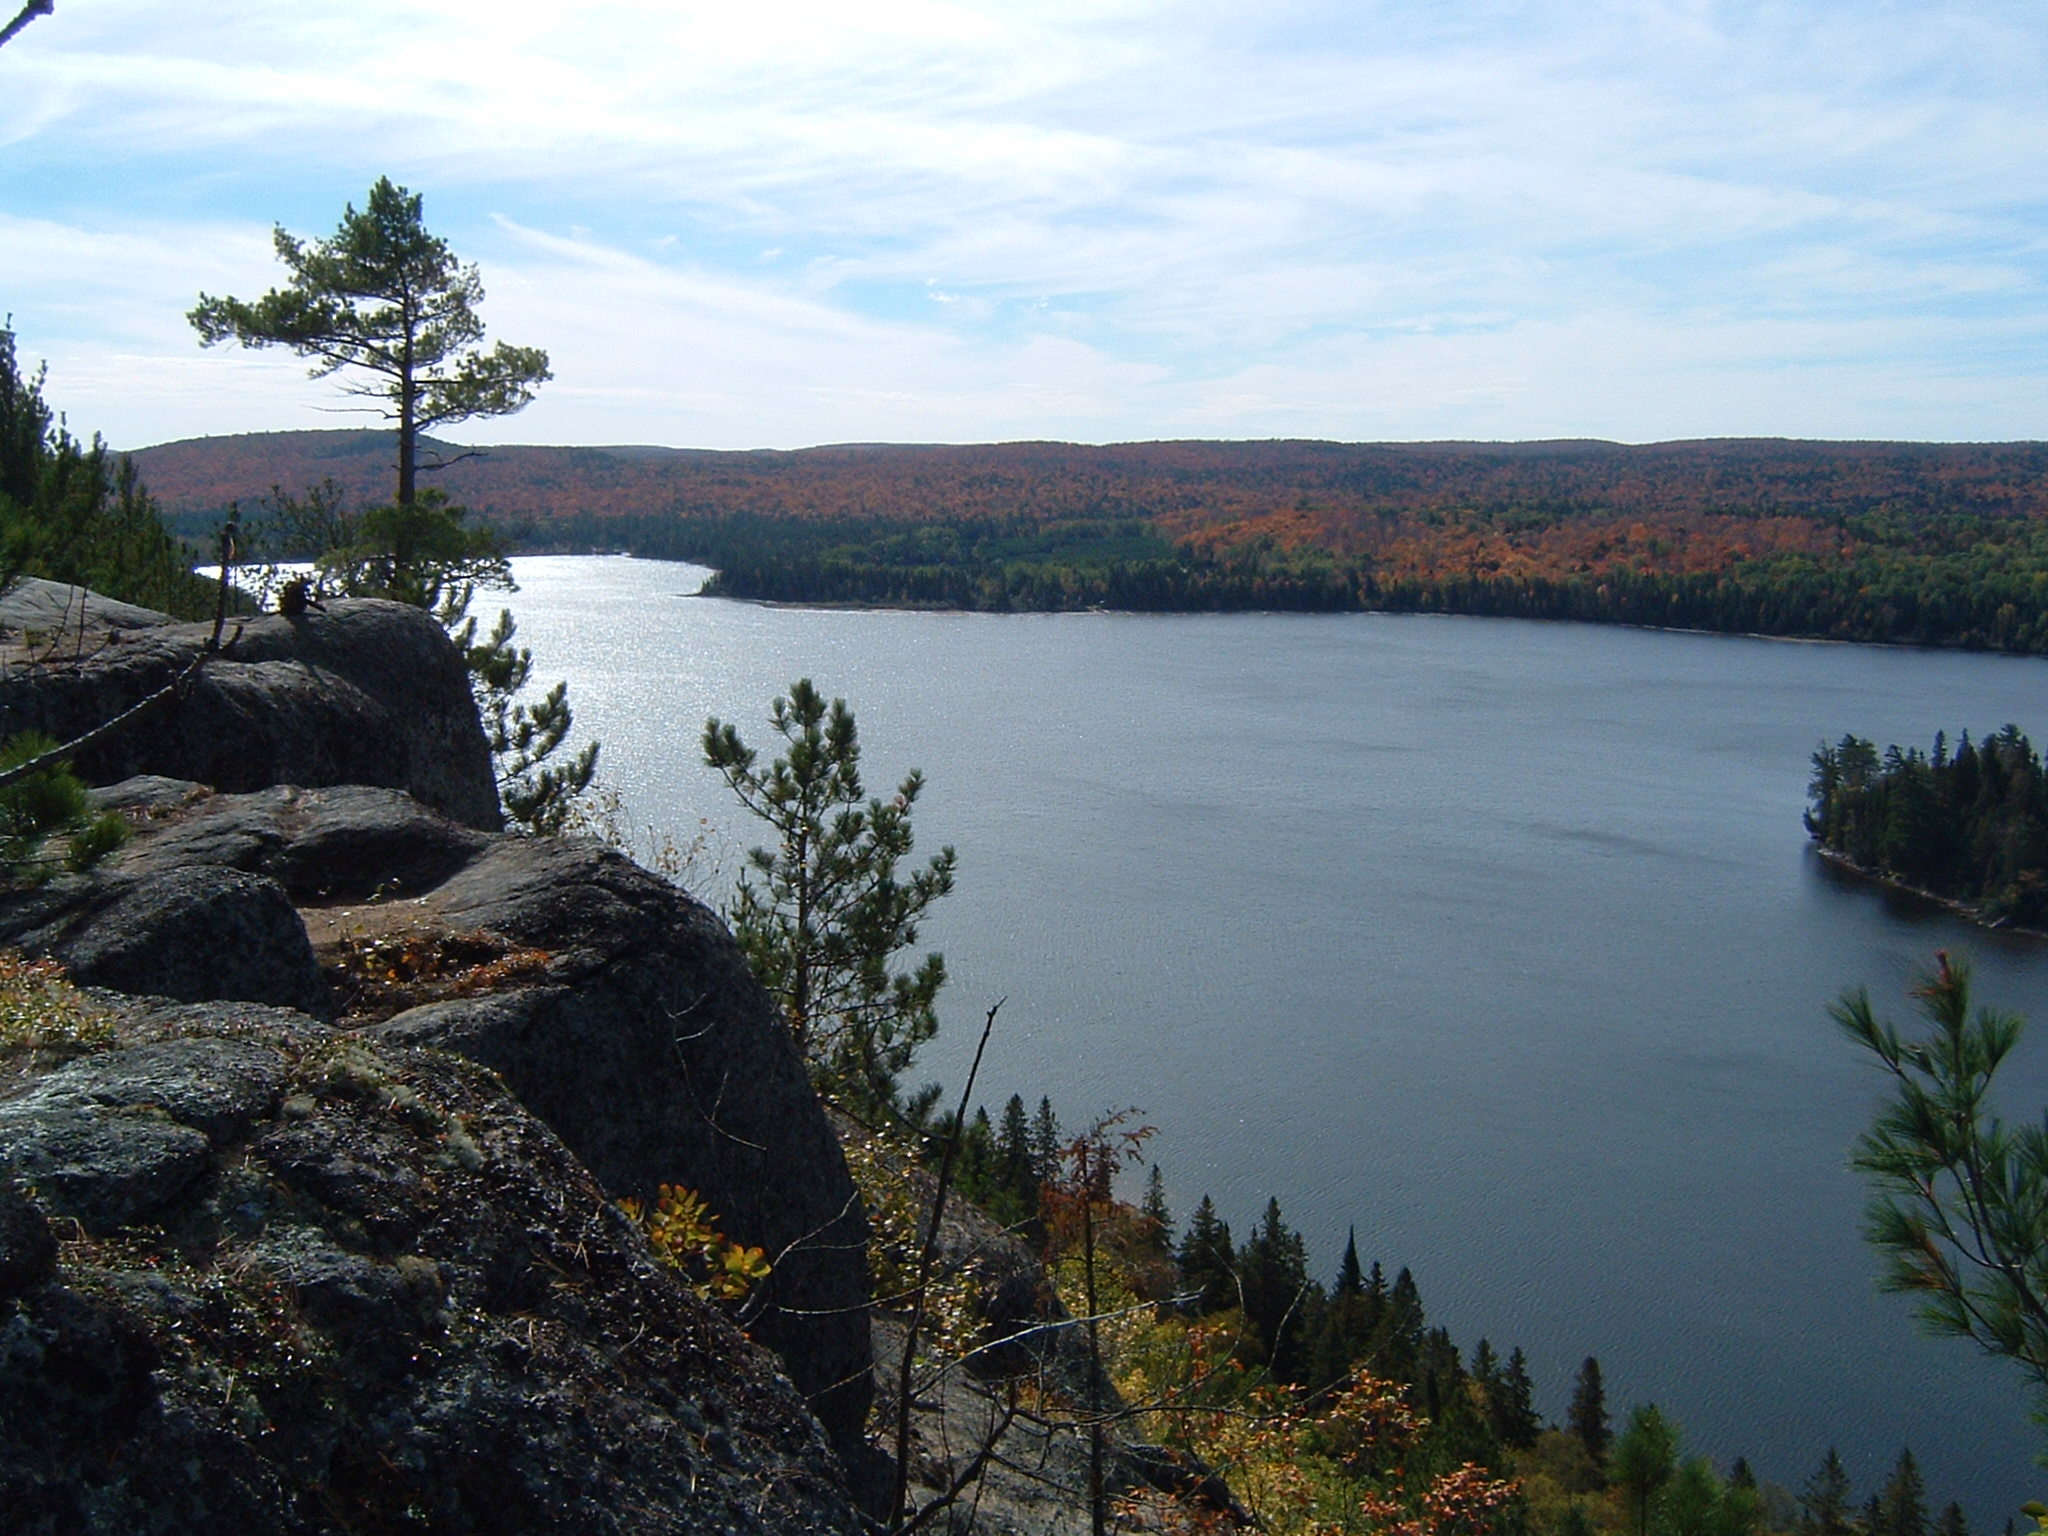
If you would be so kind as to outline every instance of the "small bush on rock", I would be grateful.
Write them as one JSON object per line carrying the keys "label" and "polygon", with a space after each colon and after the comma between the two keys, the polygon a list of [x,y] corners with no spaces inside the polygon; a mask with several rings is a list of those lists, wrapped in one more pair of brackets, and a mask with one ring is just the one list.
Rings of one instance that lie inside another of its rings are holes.
{"label": "small bush on rock", "polygon": [[[80,870],[92,866],[127,839],[127,824],[113,811],[95,813],[86,788],[67,762],[58,761],[44,766],[0,786],[0,873],[9,885],[37,884],[65,868]],[[44,733],[26,732],[12,736],[0,748],[0,774],[26,767],[60,745]]]}
{"label": "small bush on rock", "polygon": [[650,1207],[635,1198],[618,1202],[627,1215],[645,1230],[651,1247],[661,1262],[680,1273],[700,1298],[739,1302],[772,1271],[763,1249],[735,1243],[716,1229],[717,1218],[697,1192],[665,1183],[658,1186],[656,1202]]}
{"label": "small bush on rock", "polygon": [[0,953],[0,1054],[21,1050],[70,1052],[91,1049],[110,1042],[114,1033],[110,1016],[66,980],[63,965],[52,959],[30,960],[12,951]]}

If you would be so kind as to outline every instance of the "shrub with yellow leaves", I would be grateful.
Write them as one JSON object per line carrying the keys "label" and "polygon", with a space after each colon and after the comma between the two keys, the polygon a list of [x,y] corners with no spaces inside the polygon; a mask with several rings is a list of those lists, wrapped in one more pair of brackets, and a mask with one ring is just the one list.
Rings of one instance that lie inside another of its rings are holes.
{"label": "shrub with yellow leaves", "polygon": [[620,1206],[644,1231],[657,1258],[682,1276],[696,1294],[707,1299],[739,1302],[772,1271],[763,1249],[734,1243],[716,1229],[717,1218],[696,1191],[666,1183],[659,1185],[653,1206],[632,1198],[621,1199]]}

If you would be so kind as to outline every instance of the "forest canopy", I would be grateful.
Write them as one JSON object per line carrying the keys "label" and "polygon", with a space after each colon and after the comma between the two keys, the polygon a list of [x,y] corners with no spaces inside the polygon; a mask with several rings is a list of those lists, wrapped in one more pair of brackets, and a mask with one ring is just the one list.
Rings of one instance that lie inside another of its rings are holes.
{"label": "forest canopy", "polygon": [[[717,593],[764,600],[981,609],[1441,611],[2048,653],[2048,445],[1897,444],[1722,440],[1651,445],[1239,443],[872,445],[741,453],[645,448],[494,448],[448,469],[445,488],[528,550],[616,549],[707,563],[720,571]],[[333,478],[348,488],[389,462],[388,439],[372,433],[289,433],[172,444],[146,451],[144,464],[175,510],[201,520],[235,497]]]}

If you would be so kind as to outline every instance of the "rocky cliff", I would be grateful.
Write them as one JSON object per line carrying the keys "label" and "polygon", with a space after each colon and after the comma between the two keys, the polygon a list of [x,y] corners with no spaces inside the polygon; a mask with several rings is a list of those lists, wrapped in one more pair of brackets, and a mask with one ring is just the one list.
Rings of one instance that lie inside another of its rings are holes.
{"label": "rocky cliff", "polygon": [[[478,722],[463,658],[428,614],[402,604],[354,598],[295,616],[266,615],[230,623],[223,649],[143,719],[78,755],[77,768],[92,783],[108,784],[139,774],[189,779],[228,793],[281,785],[359,784],[404,789],[425,806],[468,826],[493,831],[502,825],[488,748]],[[43,583],[0,604],[0,620],[12,631],[0,647],[0,739],[30,729],[69,741],[128,709],[187,672],[212,637],[211,624],[147,623],[160,615],[97,599],[58,597],[72,589]]]}
{"label": "rocky cliff", "polygon": [[490,1073],[447,1053],[366,1040],[296,1014],[242,1005],[108,1004],[99,1048],[61,1062],[13,1060],[0,1116],[0,1157],[15,1177],[0,1189],[0,1527],[10,1532],[846,1532],[859,1528],[832,1452],[771,1358],[650,1259],[644,1241],[569,1149]]}
{"label": "rocky cliff", "polygon": [[[849,1529],[871,1386],[864,1219],[836,1142],[782,1024],[713,913],[596,843],[498,835],[488,760],[456,655],[429,620],[392,604],[336,603],[323,613],[255,621],[149,724],[80,759],[136,833],[102,868],[0,898],[0,944],[61,960],[95,992],[101,1022],[71,1034],[0,1025],[0,1510],[38,1510],[27,1530]],[[0,682],[0,730],[78,731],[189,667],[207,631],[187,626],[92,629],[15,646]],[[728,1319],[659,1267],[610,1200],[665,1182],[697,1189],[733,1239],[767,1249],[773,1275]]]}

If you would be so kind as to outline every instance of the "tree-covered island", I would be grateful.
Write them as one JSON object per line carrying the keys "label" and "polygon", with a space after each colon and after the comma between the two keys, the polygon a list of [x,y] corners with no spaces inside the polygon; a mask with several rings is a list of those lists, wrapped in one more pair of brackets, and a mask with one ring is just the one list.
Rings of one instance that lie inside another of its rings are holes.
{"label": "tree-covered island", "polygon": [[1814,753],[1806,825],[1821,852],[1841,866],[1934,896],[1993,926],[2048,928],[2048,785],[2041,760],[2026,736],[2010,724],[1974,744],[1966,731],[1954,747],[1938,732],[1928,753],[1892,745],[1881,754],[1872,742],[1850,735]]}

